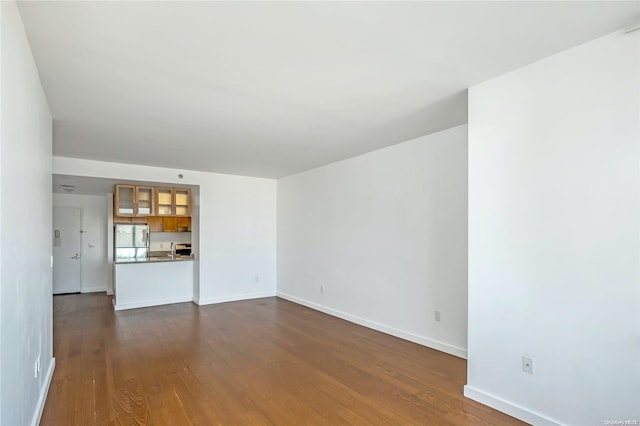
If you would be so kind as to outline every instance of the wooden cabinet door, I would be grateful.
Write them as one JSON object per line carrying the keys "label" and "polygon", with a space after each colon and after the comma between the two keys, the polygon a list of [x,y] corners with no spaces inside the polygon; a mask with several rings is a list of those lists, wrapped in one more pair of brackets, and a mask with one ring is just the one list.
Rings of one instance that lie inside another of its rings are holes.
{"label": "wooden cabinet door", "polygon": [[150,187],[136,186],[135,189],[136,196],[135,205],[136,206],[135,213],[136,216],[143,216],[145,217],[154,215],[155,205],[154,199],[155,193],[154,188]]}
{"label": "wooden cabinet door", "polygon": [[189,217],[178,217],[177,220],[177,232],[190,232],[191,230],[191,218]]}
{"label": "wooden cabinet door", "polygon": [[164,231],[163,218],[161,217],[154,216],[152,217],[148,217],[147,220],[150,232],[162,232]]}
{"label": "wooden cabinet door", "polygon": [[191,216],[191,189],[176,188],[174,191],[174,215],[176,216],[187,217]]}
{"label": "wooden cabinet door", "polygon": [[156,215],[161,216],[172,216],[174,213],[174,189],[170,188],[157,188],[156,193]]}
{"label": "wooden cabinet door", "polygon": [[136,187],[132,185],[115,185],[114,211],[114,215],[121,217],[131,217],[135,215]]}
{"label": "wooden cabinet door", "polygon": [[162,217],[163,223],[164,232],[177,232],[177,218],[175,217],[164,217],[163,219]]}

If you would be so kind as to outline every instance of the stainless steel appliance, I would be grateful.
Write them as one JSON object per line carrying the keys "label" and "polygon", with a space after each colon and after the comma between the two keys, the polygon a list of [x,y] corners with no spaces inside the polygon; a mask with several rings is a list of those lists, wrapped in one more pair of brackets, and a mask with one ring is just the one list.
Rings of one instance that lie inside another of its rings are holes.
{"label": "stainless steel appliance", "polygon": [[188,256],[192,255],[191,254],[191,246],[190,242],[185,244],[176,244],[175,247],[175,255]]}
{"label": "stainless steel appliance", "polygon": [[114,261],[137,260],[143,260],[148,258],[149,254],[149,227],[146,225],[132,224],[116,224],[114,235]]}

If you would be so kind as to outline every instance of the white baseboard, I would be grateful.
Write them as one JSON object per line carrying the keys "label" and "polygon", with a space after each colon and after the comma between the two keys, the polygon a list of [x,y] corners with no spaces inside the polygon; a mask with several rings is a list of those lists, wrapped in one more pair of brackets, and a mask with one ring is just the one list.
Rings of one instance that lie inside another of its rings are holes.
{"label": "white baseboard", "polygon": [[540,426],[558,426],[563,424],[541,414],[498,397],[472,387],[467,384],[464,388],[464,396],[475,401],[507,414],[518,419],[533,425]]}
{"label": "white baseboard", "polygon": [[182,298],[162,299],[150,300],[142,302],[130,303],[124,303],[116,304],[114,300],[114,310],[118,311],[121,310],[133,309],[138,308],[163,305],[177,303],[191,302],[193,297],[184,297]]}
{"label": "white baseboard", "polygon": [[466,349],[461,348],[442,342],[397,329],[372,321],[330,308],[281,292],[277,292],[276,296],[310,308],[375,330],[434,349],[465,359],[467,355]]}
{"label": "white baseboard", "polygon": [[273,291],[268,292],[264,292],[243,294],[238,295],[221,297],[217,298],[193,298],[193,302],[199,305],[204,305],[237,301],[270,297],[275,297],[276,293]]}
{"label": "white baseboard", "polygon": [[87,288],[83,287],[81,289],[81,293],[89,293],[102,292],[106,292],[106,288],[102,287],[91,287]]}
{"label": "white baseboard", "polygon": [[40,422],[44,408],[48,392],[52,379],[55,368],[55,358],[52,358],[49,364],[47,371],[45,380],[44,385],[41,390],[38,400],[36,408],[31,424],[33,426],[38,426]]}

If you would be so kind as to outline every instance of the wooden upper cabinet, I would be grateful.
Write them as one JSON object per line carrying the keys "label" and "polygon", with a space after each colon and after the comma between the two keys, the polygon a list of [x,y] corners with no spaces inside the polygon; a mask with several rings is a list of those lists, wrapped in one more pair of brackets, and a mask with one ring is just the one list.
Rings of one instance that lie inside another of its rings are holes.
{"label": "wooden upper cabinet", "polygon": [[176,188],[174,191],[174,216],[191,217],[191,190],[189,189]]}
{"label": "wooden upper cabinet", "polygon": [[155,216],[153,217],[148,217],[147,222],[150,232],[191,232],[191,217],[179,217],[171,216],[163,217]]}
{"label": "wooden upper cabinet", "polygon": [[156,188],[156,216],[166,216],[191,217],[191,189],[173,188]]}
{"label": "wooden upper cabinet", "polygon": [[157,188],[149,186],[121,185],[116,185],[114,201],[114,216],[121,218],[162,216],[177,217],[190,217],[192,212],[191,203],[191,190],[182,188]]}
{"label": "wooden upper cabinet", "polygon": [[148,187],[129,185],[116,185],[115,189],[114,212],[115,216],[124,217],[145,217],[154,215],[154,187]]}

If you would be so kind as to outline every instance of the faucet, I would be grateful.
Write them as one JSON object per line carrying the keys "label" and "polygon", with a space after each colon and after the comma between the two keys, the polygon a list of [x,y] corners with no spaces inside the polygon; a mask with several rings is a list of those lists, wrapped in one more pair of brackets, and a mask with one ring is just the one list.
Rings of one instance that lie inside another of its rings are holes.
{"label": "faucet", "polygon": [[174,242],[171,242],[171,247],[170,245],[171,251],[170,256],[172,259],[175,258],[175,246]]}

